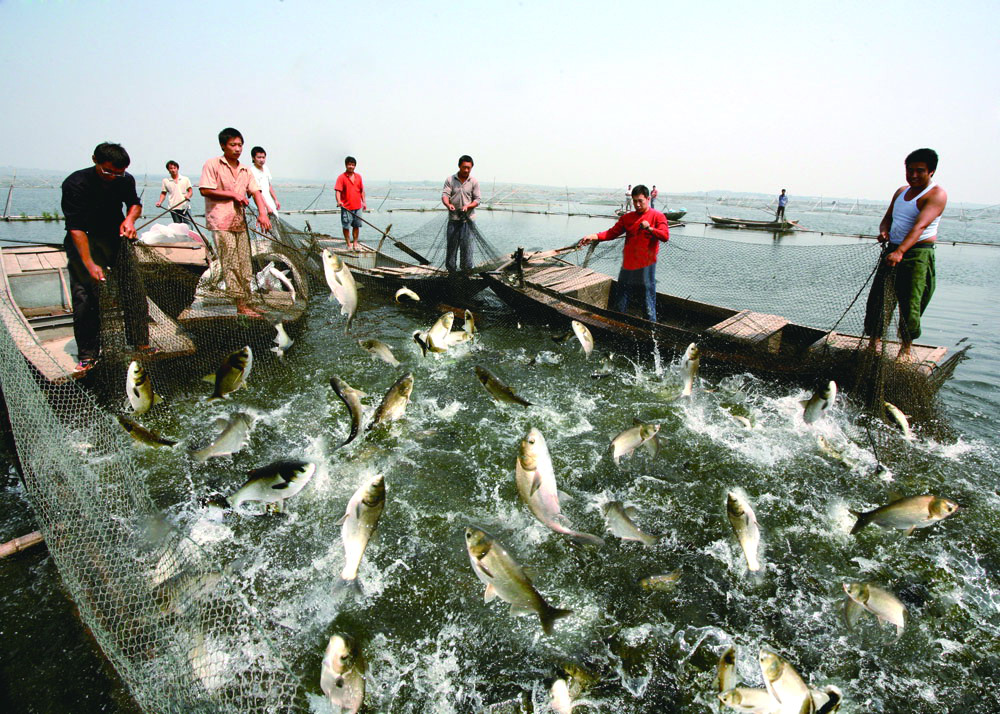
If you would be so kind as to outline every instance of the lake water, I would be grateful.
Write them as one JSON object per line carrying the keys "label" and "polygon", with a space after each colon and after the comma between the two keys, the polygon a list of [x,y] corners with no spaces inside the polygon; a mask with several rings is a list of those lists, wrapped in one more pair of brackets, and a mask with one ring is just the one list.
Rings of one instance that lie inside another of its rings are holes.
{"label": "lake water", "polygon": [[[813,686],[836,684],[846,693],[842,712],[1000,711],[1000,555],[996,420],[1000,366],[995,293],[1000,273],[1000,247],[947,243],[952,240],[1000,244],[997,223],[942,221],[937,292],[925,316],[923,342],[952,346],[965,337],[974,347],[940,394],[954,439],[885,439],[900,466],[887,478],[873,475],[875,460],[856,428],[861,416],[848,399],[839,401],[830,418],[810,430],[798,414],[805,391],[703,366],[703,386],[691,402],[671,399],[681,383],[678,366],[645,354],[618,355],[614,377],[590,379],[607,347],[586,361],[575,342],[553,343],[551,328],[502,310],[486,309],[479,341],[422,359],[410,333],[428,327],[435,315],[364,295],[349,339],[335,305],[317,299],[284,368],[267,370],[224,406],[207,405],[198,387],[149,415],[148,424],[167,434],[202,440],[212,419],[238,407],[258,417],[249,447],[235,456],[195,466],[179,451],[137,451],[157,503],[223,562],[241,559],[243,590],[278,632],[289,663],[301,676],[304,710],[325,711],[318,684],[323,647],[335,628],[355,632],[370,663],[368,704],[374,712],[470,711],[523,697],[543,701],[543,684],[572,661],[594,676],[584,695],[605,711],[708,711],[714,663],[726,645],[737,645],[739,678],[748,686],[762,686],[755,651],[764,644],[789,658]],[[6,711],[134,711],[134,706],[73,615],[50,557],[40,549],[0,562],[0,698]],[[463,528],[470,522],[486,528],[529,570],[536,586],[553,605],[575,610],[544,638],[534,617],[513,617],[499,600],[486,604],[463,547]],[[208,491],[234,489],[247,469],[287,456],[315,460],[320,471],[283,518],[230,518],[220,531],[195,504]],[[879,218],[816,210],[796,214],[794,200],[787,214],[819,232],[773,237],[691,224],[673,231],[675,242],[662,255],[657,280],[668,287],[671,261],[685,262],[684,240],[718,239],[722,255],[748,244],[785,252],[860,240],[852,235],[875,233]],[[535,521],[517,499],[513,470],[519,442],[531,426],[546,435],[568,518],[577,529],[606,536],[603,549],[576,549]],[[337,522],[353,489],[374,472],[386,476],[387,507],[361,569],[364,600],[344,599],[331,590],[343,561]],[[613,219],[480,211],[478,228],[499,249],[560,247],[610,225]],[[372,406],[404,369],[414,372],[414,394],[405,419],[390,430],[338,450],[347,428],[344,409],[327,384],[332,373],[367,393]],[[849,508],[867,511],[899,495],[927,492],[951,498],[962,506],[956,516],[910,537],[871,528],[851,537]],[[898,594],[910,616],[902,638],[867,621],[851,633],[842,624],[842,582],[868,580]],[[381,210],[365,217],[401,236],[430,241],[441,215],[399,210],[435,206],[436,186],[393,186]],[[763,573],[749,574],[725,516],[726,492],[745,492],[761,523]],[[609,440],[637,418],[662,424],[659,457],[637,456],[617,469],[604,455]],[[524,186],[515,195],[531,210],[610,213],[599,192],[570,193]],[[637,507],[639,526],[665,538],[650,548],[606,534],[600,507],[613,499]],[[0,536],[5,540],[33,529],[29,506],[12,476],[0,494]],[[492,403],[472,374],[476,364],[487,365],[536,405],[528,410]],[[42,223],[0,225],[0,239],[61,241],[61,228]],[[765,218],[764,211],[683,198],[690,219],[705,221],[708,213]],[[403,364],[398,370],[368,357],[355,343],[370,336],[387,342]],[[38,189],[13,203],[18,212],[54,211],[58,194]],[[640,577],[679,570],[683,573],[673,592],[650,593],[636,586]],[[305,208],[321,187],[298,186],[278,193],[286,208]],[[337,235],[338,215],[290,216],[290,222]],[[852,466],[832,461],[816,447],[816,431],[840,447]],[[729,416],[735,403],[756,426],[748,431]],[[371,187],[373,209],[390,186]],[[312,208],[329,208],[333,198],[325,191]],[[802,294],[815,293],[802,266]],[[617,270],[614,254],[599,268]]]}

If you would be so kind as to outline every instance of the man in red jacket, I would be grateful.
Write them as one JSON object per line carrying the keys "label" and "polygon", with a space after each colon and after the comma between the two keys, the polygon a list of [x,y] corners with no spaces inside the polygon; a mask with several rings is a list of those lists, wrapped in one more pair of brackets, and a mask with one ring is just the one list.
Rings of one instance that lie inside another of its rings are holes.
{"label": "man in red jacket", "polygon": [[631,293],[641,290],[644,297],[644,312],[647,319],[656,322],[656,283],[655,274],[659,243],[669,241],[668,222],[662,213],[651,208],[649,204],[649,190],[643,185],[636,185],[631,193],[634,210],[623,215],[610,230],[584,236],[577,245],[582,246],[595,242],[611,240],[625,234],[623,261],[616,288],[609,301],[611,309],[625,313]]}

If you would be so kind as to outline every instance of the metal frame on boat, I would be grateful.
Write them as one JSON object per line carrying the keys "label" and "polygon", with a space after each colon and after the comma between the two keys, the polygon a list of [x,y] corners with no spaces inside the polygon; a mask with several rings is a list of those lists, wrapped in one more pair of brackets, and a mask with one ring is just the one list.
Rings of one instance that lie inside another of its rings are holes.
{"label": "metal frame on boat", "polygon": [[[639,315],[609,310],[608,303],[616,282],[611,276],[573,264],[557,256],[558,251],[526,253],[520,248],[501,269],[483,275],[496,295],[523,315],[558,321],[576,320],[615,343],[639,343],[672,353],[683,350],[690,342],[696,342],[708,360],[807,383],[819,378],[835,380],[846,387],[858,380],[857,357],[869,339],[791,323],[781,316],[723,307],[657,292],[657,323]],[[918,375],[934,392],[949,378],[965,353],[964,349],[946,358],[947,348],[914,343],[911,353],[914,359],[906,364],[889,360],[895,369]],[[884,354],[891,359],[898,353],[899,342],[883,342]]]}

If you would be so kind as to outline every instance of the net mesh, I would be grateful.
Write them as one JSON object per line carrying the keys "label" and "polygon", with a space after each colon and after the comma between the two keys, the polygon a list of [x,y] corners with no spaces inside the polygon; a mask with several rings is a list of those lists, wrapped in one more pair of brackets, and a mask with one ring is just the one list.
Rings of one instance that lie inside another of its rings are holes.
{"label": "net mesh", "polygon": [[[450,298],[468,298],[486,286],[476,276],[447,274],[446,216],[437,216],[401,239],[386,231],[376,245],[352,253],[341,240],[276,219],[270,231],[262,231],[251,213],[247,234],[239,237],[252,265],[246,285],[227,284],[212,237],[198,226],[204,244],[135,245],[122,250],[100,295],[103,355],[97,366],[78,382],[68,377],[67,354],[71,321],[66,305],[45,323],[29,323],[5,290],[0,297],[5,330],[0,330],[0,379],[30,500],[57,565],[83,619],[140,704],[147,712],[269,712],[303,710],[302,678],[289,670],[279,635],[261,619],[242,593],[238,564],[215,562],[160,513],[129,439],[111,414],[130,414],[122,395],[125,374],[143,336],[133,320],[138,305],[157,355],[139,356],[158,393],[168,399],[194,392],[202,376],[214,372],[224,357],[248,344],[254,350],[254,373],[279,374],[284,366],[269,352],[280,321],[291,337],[302,328],[309,295],[327,295],[320,249],[334,250],[355,268],[355,277],[385,295],[394,293],[416,269],[422,290],[438,283],[460,287]],[[873,410],[857,439],[870,441],[881,460],[893,457],[881,403],[890,400],[919,420],[935,419],[933,396],[962,354],[928,372],[897,360],[899,327],[892,279],[885,281],[881,341],[863,339],[865,302],[880,253],[872,244],[798,247],[675,235],[662,253],[657,276],[660,291],[712,305],[782,317],[797,325],[820,329],[827,340],[830,363],[823,362],[823,348],[810,352],[816,379],[848,350],[850,396]],[[570,258],[613,277],[620,266],[620,241]],[[507,263],[471,223],[478,271]],[[778,349],[770,359],[787,362],[789,354]],[[261,316],[239,315],[242,303]],[[509,321],[531,316],[506,312]],[[836,350],[830,338],[846,336]]]}

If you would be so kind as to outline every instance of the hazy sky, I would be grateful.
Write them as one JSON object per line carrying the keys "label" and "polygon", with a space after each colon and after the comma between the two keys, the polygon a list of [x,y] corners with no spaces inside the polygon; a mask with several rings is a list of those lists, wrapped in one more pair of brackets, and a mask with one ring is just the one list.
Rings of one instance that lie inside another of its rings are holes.
{"label": "hazy sky", "polygon": [[942,155],[937,177],[955,202],[1000,203],[995,181],[1000,169],[1000,3],[995,0],[939,2],[639,2],[351,2],[249,0],[242,2],[53,2],[0,0],[0,97],[0,165],[69,170],[87,165],[94,145],[104,139],[122,142],[133,156],[132,173],[158,175],[171,157],[194,179],[205,159],[218,153],[217,132],[230,124],[267,149],[275,178],[333,179],[342,169],[343,155],[353,153],[368,180],[443,180],[463,152],[474,156],[481,181],[614,187],[643,182],[671,192],[719,189],[885,199],[903,182],[903,157],[914,148],[930,145]]}

